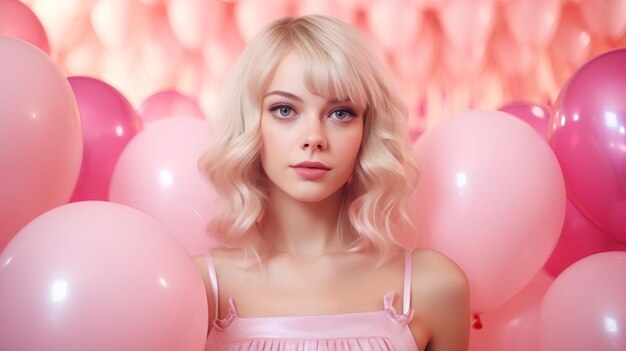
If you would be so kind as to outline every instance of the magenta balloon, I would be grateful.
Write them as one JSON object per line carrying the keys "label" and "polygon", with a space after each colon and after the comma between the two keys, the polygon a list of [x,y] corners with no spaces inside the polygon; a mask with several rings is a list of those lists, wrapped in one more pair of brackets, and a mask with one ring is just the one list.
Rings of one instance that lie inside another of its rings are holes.
{"label": "magenta balloon", "polygon": [[110,197],[111,201],[122,203],[142,211],[162,223],[179,241],[191,255],[203,254],[210,249],[212,242],[206,234],[206,227],[215,210],[215,196],[212,188],[200,173],[197,164],[199,158],[209,146],[210,136],[208,122],[199,119],[188,117],[173,117],[153,123],[153,126],[142,131],[131,141],[120,157],[111,179]]}
{"label": "magenta balloon", "polygon": [[551,113],[551,109],[547,106],[526,102],[512,102],[501,107],[497,110],[508,113],[519,118],[527,123],[531,126],[545,139],[547,139],[547,129],[548,123]]}
{"label": "magenta balloon", "polygon": [[0,37],[10,37],[24,41],[36,46],[47,54],[50,54],[49,42],[43,26],[40,21],[31,9],[25,4],[17,0],[0,0]]}
{"label": "magenta balloon", "polygon": [[0,169],[2,173],[0,184],[0,250],[5,247],[6,243],[27,223],[44,212],[68,202],[74,188],[79,172],[83,149],[81,123],[74,95],[62,72],[44,52],[25,42],[11,38],[0,38]]}
{"label": "magenta balloon", "polygon": [[573,263],[585,257],[598,253],[610,251],[622,251],[626,250],[626,246],[622,245],[604,232],[598,227],[592,223],[568,200],[567,205],[564,225],[556,247],[546,264],[545,269],[554,276],[558,275]]}
{"label": "magenta balloon", "polygon": [[108,84],[100,80],[88,77],[70,77],[68,79],[76,97],[82,121],[84,140],[84,151],[80,175],[71,199],[72,202],[87,200],[108,200],[109,186],[112,173],[119,156],[128,143],[137,133],[141,128],[141,123],[137,116],[133,107],[121,93]]}
{"label": "magenta balloon", "polygon": [[563,350],[580,351],[594,350],[611,351],[622,351],[626,349],[626,252],[605,252],[586,257],[569,267],[558,276],[548,290],[540,307],[539,332],[540,350],[545,351]]}
{"label": "magenta balloon", "polygon": [[152,122],[163,118],[172,117],[193,117],[205,119],[204,115],[196,100],[190,97],[173,90],[159,92],[149,97],[142,103],[138,109],[138,114],[145,126],[149,126]]}
{"label": "magenta balloon", "polygon": [[145,214],[122,205],[98,201],[84,201],[58,207],[40,216],[24,228],[7,247],[0,258],[0,350],[28,350],[69,351],[77,350],[168,350],[203,350],[208,324],[206,295],[202,279],[192,259],[161,225]]}
{"label": "magenta balloon", "polygon": [[416,213],[419,233],[425,237],[425,244],[442,252],[451,258],[465,271],[469,279],[472,312],[486,313],[500,306],[519,291],[544,265],[555,246],[562,227],[565,211],[565,190],[563,178],[556,158],[546,141],[527,125],[511,115],[497,111],[470,111],[445,119],[426,131],[416,143],[416,151],[421,162],[422,174],[416,192]]}
{"label": "magenta balloon", "polygon": [[550,143],[559,160],[564,174],[568,196],[581,212],[603,230],[622,243],[626,245],[626,49],[617,49],[603,54],[589,61],[573,74],[559,94],[549,125],[549,135]]}

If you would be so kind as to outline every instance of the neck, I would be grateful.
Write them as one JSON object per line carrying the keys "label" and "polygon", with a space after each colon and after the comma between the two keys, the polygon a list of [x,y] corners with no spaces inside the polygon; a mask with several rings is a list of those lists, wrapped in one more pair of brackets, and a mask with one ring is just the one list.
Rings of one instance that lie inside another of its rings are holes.
{"label": "neck", "polygon": [[305,258],[316,258],[326,254],[339,252],[343,248],[337,234],[338,216],[341,206],[343,188],[322,201],[313,203],[299,201],[292,198],[279,189],[273,188],[269,193],[269,204],[260,227],[270,255],[287,254]]}

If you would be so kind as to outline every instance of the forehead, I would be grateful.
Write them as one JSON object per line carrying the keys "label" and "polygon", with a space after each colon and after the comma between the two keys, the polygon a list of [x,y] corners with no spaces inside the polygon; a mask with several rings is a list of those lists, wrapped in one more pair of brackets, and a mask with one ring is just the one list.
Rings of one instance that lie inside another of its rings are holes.
{"label": "forehead", "polygon": [[278,89],[289,89],[296,90],[305,88],[305,76],[306,66],[303,60],[299,56],[294,53],[289,53],[278,63],[264,93],[266,93]]}

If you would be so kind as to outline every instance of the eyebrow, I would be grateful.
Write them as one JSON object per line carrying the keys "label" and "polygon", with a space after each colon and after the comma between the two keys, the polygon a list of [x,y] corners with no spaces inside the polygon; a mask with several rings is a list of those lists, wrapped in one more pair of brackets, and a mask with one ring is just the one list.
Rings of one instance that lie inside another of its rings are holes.
{"label": "eyebrow", "polygon": [[[299,102],[303,102],[303,100],[299,97],[293,94],[287,92],[276,90],[268,93],[263,96],[263,100],[267,97],[271,95],[276,95],[281,96],[295,100]],[[333,104],[347,102],[351,102],[348,98],[348,100],[341,101],[337,99],[328,100],[328,104]]]}
{"label": "eyebrow", "polygon": [[281,91],[276,90],[268,93],[264,95],[263,99],[271,95],[277,95],[281,96],[298,101],[298,102],[302,102],[303,100],[299,97],[293,94],[287,92]]}

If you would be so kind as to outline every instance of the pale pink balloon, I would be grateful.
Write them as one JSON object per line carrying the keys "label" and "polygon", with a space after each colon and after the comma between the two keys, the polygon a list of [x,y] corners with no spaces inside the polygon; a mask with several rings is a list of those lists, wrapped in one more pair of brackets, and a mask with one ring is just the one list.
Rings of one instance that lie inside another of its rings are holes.
{"label": "pale pink balloon", "polygon": [[161,225],[145,214],[123,205],[97,201],[85,201],[61,206],[41,215],[20,231],[0,256],[0,345],[1,350],[47,350],[51,351],[106,350],[203,350],[208,324],[206,295],[202,279],[191,257]]}
{"label": "pale pink balloon", "polygon": [[0,0],[0,37],[10,37],[25,41],[36,46],[48,54],[50,54],[50,49],[48,39],[46,33],[42,24],[35,14],[28,6],[17,0]]}
{"label": "pale pink balloon", "polygon": [[603,38],[614,40],[619,39],[626,31],[626,1],[620,0],[602,0],[598,1],[581,1],[580,6],[581,11],[586,24],[592,33]]}
{"label": "pale pink balloon", "polygon": [[83,40],[85,32],[89,30],[90,24],[89,14],[96,0],[66,0],[60,1],[38,0],[33,0],[31,7],[37,16],[41,21],[48,37],[53,57],[64,54],[72,50],[79,42]]}
{"label": "pale pink balloon", "polygon": [[141,123],[134,109],[121,93],[105,82],[91,77],[69,77],[68,79],[76,98],[81,117],[83,133],[84,150],[80,174],[71,198],[71,202],[89,200],[108,200],[109,186],[113,170],[121,153],[129,142],[141,130]]}
{"label": "pale pink balloon", "polygon": [[454,47],[458,50],[474,51],[479,50],[484,50],[495,23],[495,6],[492,0],[450,0],[437,11],[441,22],[442,31],[446,39]]}
{"label": "pale pink balloon", "polygon": [[356,11],[352,8],[350,4],[345,4],[341,1],[333,0],[301,0],[293,3],[297,8],[296,13],[299,15],[303,15],[316,14],[334,17],[350,24],[354,23],[356,15]]}
{"label": "pale pink balloon", "polygon": [[550,45],[549,50],[552,57],[557,63],[561,62],[576,68],[580,66],[590,56],[591,50],[591,35],[588,28],[585,25],[579,12],[579,7],[569,6],[564,6],[562,18],[553,40]]}
{"label": "pale pink balloon", "polygon": [[231,7],[219,0],[169,0],[167,10],[167,16],[171,27],[176,37],[182,46],[186,49],[194,51],[200,51],[208,39],[217,39],[224,22],[229,19],[227,16]]}
{"label": "pale pink balloon", "polygon": [[215,196],[212,188],[200,173],[197,164],[198,159],[209,146],[210,136],[208,122],[199,119],[188,117],[171,117],[154,123],[151,127],[140,132],[128,145],[121,155],[112,176],[109,200],[130,206],[148,214],[163,224],[191,255],[203,254],[211,247],[212,241],[207,235],[205,229],[215,210]]}
{"label": "pale pink balloon", "polygon": [[44,52],[32,45],[16,39],[0,37],[0,134],[0,169],[2,173],[0,184],[0,250],[26,224],[39,215],[50,209],[66,203],[70,198],[78,177],[83,153],[83,144],[81,122],[75,98],[71,88],[60,69]]}
{"label": "pale pink balloon", "polygon": [[235,22],[243,39],[247,44],[256,36],[260,29],[274,20],[287,16],[290,12],[289,3],[285,1],[246,0],[235,3],[235,9],[234,16]]}
{"label": "pale pink balloon", "polygon": [[626,251],[626,246],[622,245],[600,229],[588,219],[568,200],[567,205],[564,225],[558,242],[555,248],[546,264],[545,269],[554,276],[557,276],[568,267],[577,261],[585,257],[598,253],[610,251]]}
{"label": "pale pink balloon", "polygon": [[538,134],[547,140],[547,131],[548,123],[551,113],[551,107],[535,103],[523,101],[514,102],[508,103],[497,109],[500,111],[505,112],[517,117],[532,126]]}
{"label": "pale pink balloon", "polygon": [[205,119],[204,115],[200,108],[196,99],[173,90],[166,90],[154,94],[147,98],[140,106],[137,112],[144,125],[148,127],[154,122],[161,119],[171,117],[192,117],[201,119]]}
{"label": "pale pink balloon", "polygon": [[402,77],[406,77],[412,80],[421,80],[427,77],[432,73],[438,49],[437,44],[440,38],[438,31],[431,22],[425,22],[424,27],[419,36],[412,45],[405,48],[398,48],[393,51],[395,67]]}
{"label": "pale pink balloon", "polygon": [[472,312],[486,313],[497,308],[514,295],[542,268],[555,246],[562,227],[565,211],[565,189],[563,177],[557,160],[546,141],[524,122],[506,113],[497,111],[469,111],[446,119],[427,130],[418,140],[415,146],[418,157],[421,161],[422,175],[416,191],[416,215],[419,231],[424,237],[424,244],[442,252],[454,260],[465,272],[469,278]]}
{"label": "pale pink balloon", "polygon": [[470,333],[470,342],[469,351],[539,351],[538,332],[539,311],[543,297],[554,279],[542,269],[523,289],[495,311],[481,315],[482,329],[472,329]]}
{"label": "pale pink balloon", "polygon": [[219,40],[208,40],[203,48],[202,55],[204,62],[204,66],[209,77],[214,84],[221,85],[230,71],[232,66],[245,47],[245,43],[235,21],[230,20],[225,23],[222,29],[222,34]]}
{"label": "pale pink balloon", "polygon": [[135,25],[139,17],[145,15],[141,12],[145,11],[141,4],[137,1],[119,0],[97,0],[91,12],[91,23],[95,33],[105,47],[110,50],[119,50],[128,46],[137,32]]}
{"label": "pale pink balloon", "polygon": [[530,46],[537,49],[544,49],[552,39],[558,26],[561,13],[561,0],[512,0],[506,3],[504,14],[506,14],[504,19],[513,37],[518,43]]}
{"label": "pale pink balloon", "polygon": [[560,350],[583,351],[591,350],[614,351],[622,351],[626,349],[626,283],[626,251],[597,253],[580,260],[565,270],[556,278],[544,297],[540,310],[539,329],[540,350],[545,351]]}
{"label": "pale pink balloon", "polygon": [[497,63],[500,67],[503,75],[509,76],[510,75],[517,77],[525,77],[537,64],[538,60],[538,56],[535,51],[529,46],[515,41],[512,37],[507,27],[502,25],[495,29],[490,47]]}
{"label": "pale pink balloon", "polygon": [[377,0],[368,8],[367,15],[368,23],[372,33],[378,43],[387,51],[393,51],[402,48],[406,48],[413,44],[416,40],[421,31],[423,24],[423,17],[422,13],[416,4],[410,0],[385,1],[381,0]]}

